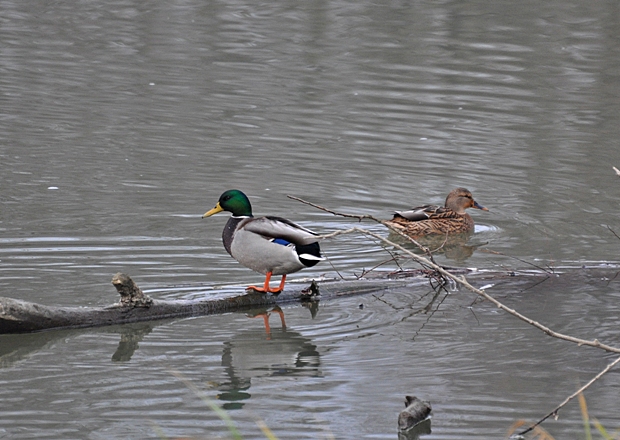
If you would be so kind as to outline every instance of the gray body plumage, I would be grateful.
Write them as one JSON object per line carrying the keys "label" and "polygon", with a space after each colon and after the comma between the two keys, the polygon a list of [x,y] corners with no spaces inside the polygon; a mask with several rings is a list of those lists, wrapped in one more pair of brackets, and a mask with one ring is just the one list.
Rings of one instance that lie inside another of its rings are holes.
{"label": "gray body plumage", "polygon": [[[225,248],[231,256],[243,265],[257,272],[265,274],[270,272],[274,275],[283,275],[296,272],[308,266],[300,260],[295,246],[313,243],[317,241],[316,234],[287,220],[275,217],[263,217],[259,218],[247,217],[239,217],[231,216],[224,229],[222,237]],[[288,246],[273,242],[273,238],[280,238],[292,242]],[[322,258],[302,253],[302,258],[312,260],[322,260]]]}

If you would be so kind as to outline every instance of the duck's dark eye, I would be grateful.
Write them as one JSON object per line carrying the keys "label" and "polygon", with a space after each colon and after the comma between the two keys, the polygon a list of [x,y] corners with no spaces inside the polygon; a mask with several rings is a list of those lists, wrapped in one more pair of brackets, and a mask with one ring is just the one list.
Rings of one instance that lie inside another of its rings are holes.
{"label": "duck's dark eye", "polygon": [[231,199],[233,197],[229,195],[227,195],[223,197],[223,201],[227,201]]}

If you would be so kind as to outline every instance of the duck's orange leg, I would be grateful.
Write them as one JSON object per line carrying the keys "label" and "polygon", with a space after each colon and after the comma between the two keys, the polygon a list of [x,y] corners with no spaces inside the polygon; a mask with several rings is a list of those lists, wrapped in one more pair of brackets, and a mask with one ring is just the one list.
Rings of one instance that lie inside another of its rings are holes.
{"label": "duck's orange leg", "polygon": [[277,290],[271,292],[274,293],[279,293],[283,291],[286,280],[286,274],[284,274],[283,276],[282,274],[281,282]]}
{"label": "duck's orange leg", "polygon": [[267,272],[265,280],[264,285],[263,287],[254,286],[254,285],[248,287],[247,289],[252,289],[259,292],[266,292],[264,293],[270,292],[269,288],[269,284],[272,274],[272,272]]}
{"label": "duck's orange leg", "polygon": [[248,286],[247,290],[248,289],[252,289],[259,292],[270,293],[280,293],[283,289],[285,284],[286,278],[286,274],[282,276],[281,282],[278,288],[273,290],[269,288],[269,283],[272,276],[272,272],[267,272],[265,280],[263,287],[253,286]]}

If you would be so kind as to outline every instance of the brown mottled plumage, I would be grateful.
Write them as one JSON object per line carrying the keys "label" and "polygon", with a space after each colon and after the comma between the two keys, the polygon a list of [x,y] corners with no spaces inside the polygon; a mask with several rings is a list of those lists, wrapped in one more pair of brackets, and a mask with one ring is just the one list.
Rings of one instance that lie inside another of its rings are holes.
{"label": "brown mottled plumage", "polygon": [[417,237],[432,234],[452,234],[468,232],[474,230],[474,222],[470,215],[464,211],[468,208],[474,208],[488,211],[488,209],[475,202],[470,191],[464,188],[457,188],[449,193],[445,202],[445,206],[427,205],[417,207],[407,211],[396,211],[393,219],[388,221],[390,225],[413,237]]}

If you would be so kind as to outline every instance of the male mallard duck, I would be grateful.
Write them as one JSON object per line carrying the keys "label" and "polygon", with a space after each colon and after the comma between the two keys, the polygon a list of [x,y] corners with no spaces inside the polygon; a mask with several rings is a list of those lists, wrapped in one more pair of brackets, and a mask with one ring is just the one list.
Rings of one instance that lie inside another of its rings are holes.
{"label": "male mallard duck", "polygon": [[[306,267],[312,267],[322,260],[320,249],[315,233],[284,218],[269,216],[257,218],[253,217],[250,201],[244,193],[238,190],[228,190],[221,195],[215,207],[203,215],[203,219],[222,211],[228,211],[233,214],[225,225],[222,235],[223,244],[228,253],[241,264],[257,272],[265,274],[266,278],[263,287],[251,286],[247,287],[262,292],[278,293],[283,290],[287,274],[296,272]],[[270,290],[269,282],[272,275],[283,275],[278,289]]]}
{"label": "male mallard duck", "polygon": [[408,235],[414,237],[432,234],[449,234],[469,232],[474,229],[474,222],[470,215],[464,211],[468,208],[474,208],[488,211],[488,209],[480,205],[474,200],[470,191],[464,188],[457,188],[449,193],[445,202],[445,206],[428,205],[417,207],[407,211],[396,211],[393,219],[386,222],[396,228],[401,230]]}

